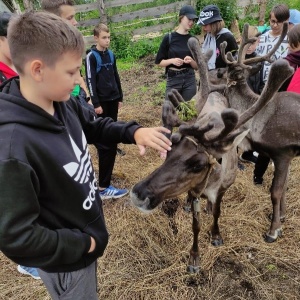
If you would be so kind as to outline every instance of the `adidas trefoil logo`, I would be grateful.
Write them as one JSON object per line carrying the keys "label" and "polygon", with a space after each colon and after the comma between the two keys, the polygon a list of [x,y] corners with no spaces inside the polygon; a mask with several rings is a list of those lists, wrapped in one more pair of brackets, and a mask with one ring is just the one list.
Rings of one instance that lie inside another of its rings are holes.
{"label": "adidas trefoil logo", "polygon": [[[93,171],[92,167],[91,158],[88,150],[87,143],[85,136],[82,131],[82,143],[84,151],[82,152],[76,144],[70,135],[69,136],[77,161],[75,162],[71,162],[63,166],[67,173],[78,183],[83,184],[90,181],[90,176]],[[97,182],[94,173],[92,182],[90,182],[89,187],[90,187],[90,191],[83,203],[83,208],[88,211],[92,206],[93,202],[95,199],[95,194],[97,190]]]}
{"label": "adidas trefoil logo", "polygon": [[86,139],[84,134],[82,134],[82,144],[84,148],[84,153],[80,150],[72,138],[69,135],[71,142],[72,146],[77,159],[77,162],[72,162],[65,165],[64,168],[71,177],[77,182],[81,183],[86,183],[89,179],[90,175],[92,171],[91,160],[89,152],[88,152]]}

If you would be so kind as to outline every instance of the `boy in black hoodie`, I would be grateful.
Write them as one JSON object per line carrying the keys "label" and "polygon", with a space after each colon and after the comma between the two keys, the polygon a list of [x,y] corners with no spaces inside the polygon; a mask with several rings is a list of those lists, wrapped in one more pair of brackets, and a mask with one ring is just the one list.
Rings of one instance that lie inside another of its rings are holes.
{"label": "boy in black hoodie", "polygon": [[20,77],[8,80],[0,93],[0,184],[1,188],[0,207],[0,251],[18,264],[39,267],[39,274],[53,299],[98,299],[96,289],[96,261],[104,252],[108,239],[97,183],[86,143],[100,142],[104,139],[111,143],[136,143],[140,149],[140,153],[144,154],[147,145],[163,153],[170,149],[171,142],[163,134],[170,131],[163,128],[143,128],[135,122],[115,122],[110,118],[101,118],[91,121],[89,112],[69,96],[80,79],[81,56],[84,50],[84,43],[81,33],[73,26],[69,25],[56,15],[40,12],[29,12],[11,19],[8,29],[8,39],[12,60]]}

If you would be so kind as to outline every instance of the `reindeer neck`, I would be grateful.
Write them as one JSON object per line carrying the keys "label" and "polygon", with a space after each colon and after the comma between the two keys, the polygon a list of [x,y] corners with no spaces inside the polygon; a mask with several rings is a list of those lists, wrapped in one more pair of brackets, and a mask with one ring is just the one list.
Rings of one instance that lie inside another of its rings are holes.
{"label": "reindeer neck", "polygon": [[239,111],[239,112],[243,112],[249,108],[258,100],[259,96],[253,92],[246,81],[246,79],[241,79],[238,81],[228,81],[227,84],[226,92],[226,96],[229,102],[231,108],[233,108]]}

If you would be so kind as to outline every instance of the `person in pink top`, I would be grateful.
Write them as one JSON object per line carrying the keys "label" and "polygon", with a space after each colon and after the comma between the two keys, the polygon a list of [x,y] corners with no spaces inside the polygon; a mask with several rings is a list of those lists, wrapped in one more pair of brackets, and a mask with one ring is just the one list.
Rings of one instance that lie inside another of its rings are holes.
{"label": "person in pink top", "polygon": [[10,52],[7,39],[7,29],[8,23],[12,15],[11,13],[7,12],[1,12],[0,15],[0,83],[1,83],[7,79],[18,75],[15,70],[11,59]]}

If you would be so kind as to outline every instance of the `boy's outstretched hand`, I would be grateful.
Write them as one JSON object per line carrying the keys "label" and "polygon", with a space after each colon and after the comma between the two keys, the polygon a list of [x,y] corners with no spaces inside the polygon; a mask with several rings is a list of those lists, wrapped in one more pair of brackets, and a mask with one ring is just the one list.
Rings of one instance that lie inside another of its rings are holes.
{"label": "boy's outstretched hand", "polygon": [[171,150],[171,145],[172,145],[171,141],[162,133],[171,133],[169,132],[171,131],[166,128],[162,127],[156,127],[152,128],[140,128],[136,130],[134,134],[134,138],[138,147],[140,151],[140,155],[144,155],[146,149],[144,149],[148,146],[159,151],[160,152],[162,157],[169,151]]}

